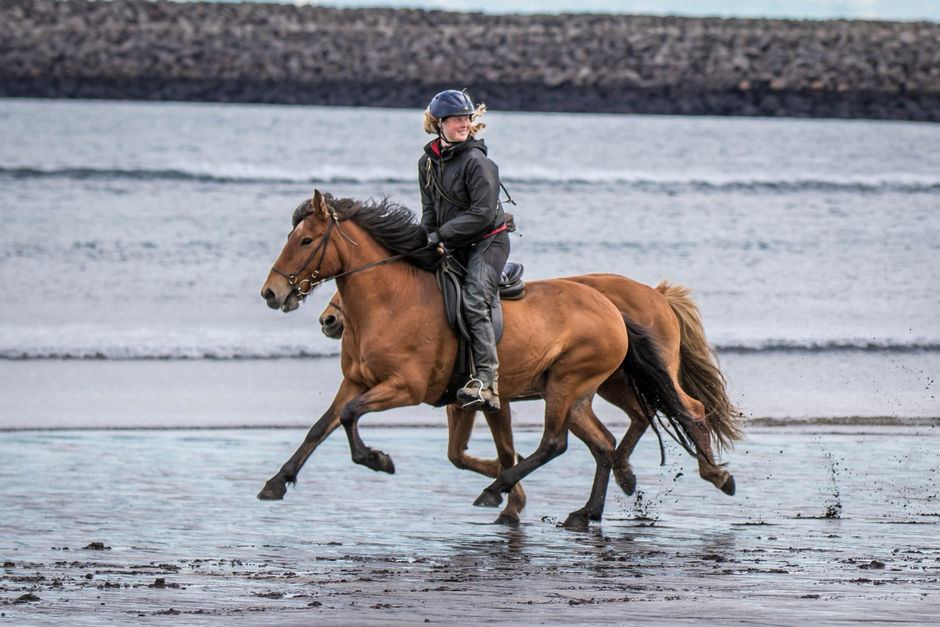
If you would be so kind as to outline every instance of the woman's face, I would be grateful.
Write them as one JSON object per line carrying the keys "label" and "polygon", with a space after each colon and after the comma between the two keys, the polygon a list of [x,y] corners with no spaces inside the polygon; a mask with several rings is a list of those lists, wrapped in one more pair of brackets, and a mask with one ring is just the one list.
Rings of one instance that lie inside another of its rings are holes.
{"label": "woman's face", "polygon": [[471,115],[457,115],[445,118],[441,122],[441,126],[442,134],[445,140],[450,143],[459,143],[464,141],[469,137],[471,126]]}

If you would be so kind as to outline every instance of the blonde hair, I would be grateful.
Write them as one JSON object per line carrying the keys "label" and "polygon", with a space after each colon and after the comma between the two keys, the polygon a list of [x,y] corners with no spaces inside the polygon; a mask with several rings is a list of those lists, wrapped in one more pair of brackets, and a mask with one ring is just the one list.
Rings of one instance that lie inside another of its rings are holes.
{"label": "blonde hair", "polygon": [[[471,118],[472,125],[470,131],[470,136],[474,137],[485,128],[486,123],[476,121],[483,116],[487,109],[485,104],[478,104],[475,108]],[[423,125],[425,132],[429,134],[440,135],[440,120],[432,115],[429,108],[424,111],[424,120]]]}

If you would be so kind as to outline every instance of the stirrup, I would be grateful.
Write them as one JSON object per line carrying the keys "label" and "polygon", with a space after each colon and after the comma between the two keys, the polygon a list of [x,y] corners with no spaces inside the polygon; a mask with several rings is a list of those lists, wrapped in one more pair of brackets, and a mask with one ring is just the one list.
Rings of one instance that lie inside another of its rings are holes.
{"label": "stirrup", "polygon": [[462,403],[461,408],[465,409],[470,408],[477,407],[484,404],[485,400],[482,395],[483,389],[483,384],[482,380],[472,377],[465,385],[456,392],[457,400]]}

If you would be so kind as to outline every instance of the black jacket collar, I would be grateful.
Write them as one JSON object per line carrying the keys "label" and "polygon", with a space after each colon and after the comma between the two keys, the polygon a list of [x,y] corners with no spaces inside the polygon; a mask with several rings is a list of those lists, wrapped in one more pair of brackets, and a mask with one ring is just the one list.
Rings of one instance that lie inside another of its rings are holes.
{"label": "black jacket collar", "polygon": [[424,149],[425,153],[433,159],[447,161],[464,152],[472,148],[480,149],[485,156],[487,153],[487,148],[483,140],[470,137],[463,142],[446,146],[437,138],[428,143]]}

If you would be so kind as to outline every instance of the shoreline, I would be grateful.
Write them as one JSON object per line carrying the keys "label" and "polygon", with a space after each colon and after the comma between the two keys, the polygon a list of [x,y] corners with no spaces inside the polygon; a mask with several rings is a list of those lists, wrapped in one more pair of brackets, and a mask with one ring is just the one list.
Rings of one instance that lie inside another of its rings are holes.
{"label": "shoreline", "polygon": [[[940,427],[940,416],[905,418],[893,416],[834,416],[802,419],[770,418],[748,418],[744,426],[745,430],[756,429],[769,430],[818,427],[830,427],[835,432],[865,428],[910,428],[915,429]],[[12,433],[117,432],[233,431],[252,431],[267,430],[278,431],[307,429],[310,425],[284,424],[249,425],[171,426],[63,426],[41,427],[0,427],[0,434]],[[368,428],[397,430],[402,429],[447,429],[445,422],[437,425],[419,422],[384,422],[380,419],[368,422]],[[536,421],[513,425],[513,431],[520,433],[540,433],[543,425]],[[481,417],[474,425],[474,432],[487,432],[485,423]],[[627,422],[604,421],[608,427],[627,427]]]}
{"label": "shoreline", "polygon": [[[6,399],[0,415],[0,432],[27,430],[69,430],[278,429],[309,428],[329,406],[342,378],[338,357],[313,359],[223,360],[0,360],[0,398]],[[841,354],[726,354],[720,356],[731,400],[742,410],[750,426],[891,427],[908,425],[931,428],[939,423],[932,373],[940,372],[940,353],[871,353]],[[423,405],[369,414],[362,420],[363,427],[445,426],[445,410]],[[513,423],[516,429],[541,429],[543,404],[539,402],[513,403]],[[618,409],[598,398],[593,405],[604,423],[615,432],[626,427],[629,418]]]}

